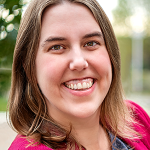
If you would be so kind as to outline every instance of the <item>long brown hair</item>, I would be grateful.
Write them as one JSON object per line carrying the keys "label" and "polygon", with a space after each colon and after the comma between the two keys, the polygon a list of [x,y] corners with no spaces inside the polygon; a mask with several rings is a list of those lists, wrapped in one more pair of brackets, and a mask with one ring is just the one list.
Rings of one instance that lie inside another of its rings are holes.
{"label": "long brown hair", "polygon": [[[101,109],[100,118],[100,122],[106,130],[111,130],[114,134],[119,136],[123,138],[133,138],[132,135],[136,133],[131,127],[132,117],[123,100],[123,94],[121,82],[120,64],[120,54],[116,38],[113,31],[112,27],[105,13],[96,0],[33,0],[29,5],[22,19],[19,30],[16,44],[14,53],[14,57],[12,69],[12,82],[9,101],[9,115],[11,123],[15,130],[20,134],[33,138],[40,143],[42,143],[54,149],[61,148],[65,146],[69,147],[74,140],[69,131],[53,120],[48,114],[44,96],[40,90],[37,83],[35,69],[35,60],[39,42],[40,37],[41,25],[42,14],[46,7],[53,5],[57,5],[62,3],[63,1],[67,1],[71,3],[79,3],[86,6],[90,9],[94,16],[102,31],[104,38],[106,46],[112,65],[112,75],[113,73],[112,82],[109,91],[106,96],[102,104]],[[79,145],[76,140],[76,144]]]}

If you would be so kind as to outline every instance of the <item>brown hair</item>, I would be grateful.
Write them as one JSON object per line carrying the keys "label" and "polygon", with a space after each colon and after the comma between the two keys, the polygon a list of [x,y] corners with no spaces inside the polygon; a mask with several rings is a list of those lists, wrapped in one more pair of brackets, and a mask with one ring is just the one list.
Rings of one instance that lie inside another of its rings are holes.
{"label": "brown hair", "polygon": [[12,70],[12,82],[9,103],[9,114],[11,123],[15,130],[20,134],[33,138],[40,143],[42,143],[54,149],[64,147],[65,145],[70,146],[73,140],[73,137],[71,137],[70,132],[65,129],[51,118],[52,117],[48,116],[45,98],[40,90],[37,83],[35,71],[35,60],[39,42],[40,37],[41,25],[42,14],[46,7],[53,5],[61,4],[63,1],[67,1],[73,3],[79,3],[86,6],[90,9],[98,23],[102,31],[106,45],[112,65],[112,74],[113,74],[111,86],[101,106],[100,121],[104,128],[111,131],[115,134],[123,138],[133,138],[132,135],[137,133],[131,128],[132,117],[123,100],[123,94],[121,82],[120,63],[120,55],[118,45],[111,25],[107,17],[102,9],[96,0],[37,0],[33,0],[29,5],[22,19],[19,30],[16,44],[14,54],[14,58]]}

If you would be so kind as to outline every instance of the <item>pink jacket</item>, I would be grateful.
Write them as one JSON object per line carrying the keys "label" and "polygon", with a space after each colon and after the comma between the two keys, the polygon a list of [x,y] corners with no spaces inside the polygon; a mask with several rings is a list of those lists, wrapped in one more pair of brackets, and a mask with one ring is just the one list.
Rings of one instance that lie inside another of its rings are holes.
{"label": "pink jacket", "polygon": [[142,125],[140,127],[137,125],[135,125],[136,132],[137,131],[139,132],[142,133],[143,137],[142,139],[132,140],[126,139],[122,140],[129,145],[135,149],[133,150],[150,150],[150,117],[148,115],[140,106],[133,102],[132,101],[127,101],[127,103],[129,102],[129,106],[131,103],[131,107],[134,111],[134,112],[137,122],[140,122],[138,123]]}
{"label": "pink jacket", "polygon": [[[140,106],[135,103],[131,101],[127,101],[127,105],[128,103],[132,109],[133,109],[136,116],[136,120],[143,126],[140,126],[140,127],[136,125],[135,128],[138,132],[142,133],[143,137],[142,139],[133,140],[125,139],[121,139],[135,150],[150,150],[150,118],[147,114]],[[8,150],[52,150],[52,149],[45,146],[46,145],[41,144],[37,146],[26,146],[29,144],[27,140],[24,138],[21,137],[23,136],[18,135],[13,142]]]}

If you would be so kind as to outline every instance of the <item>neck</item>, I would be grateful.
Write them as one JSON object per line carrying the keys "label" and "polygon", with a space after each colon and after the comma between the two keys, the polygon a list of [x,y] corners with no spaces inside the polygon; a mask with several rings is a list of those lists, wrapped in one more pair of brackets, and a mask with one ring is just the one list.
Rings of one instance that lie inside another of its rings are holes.
{"label": "neck", "polygon": [[[70,129],[70,125],[71,123],[72,127],[71,133],[77,141],[78,142],[88,150],[110,150],[110,144],[109,139],[107,134],[101,125],[100,126],[99,119],[100,113],[100,109],[99,109],[92,115],[88,117],[84,118],[74,117],[65,115],[63,116],[62,113],[55,115],[60,117],[54,119],[67,129],[68,127],[68,131]],[[56,114],[55,112],[54,114]],[[62,119],[63,118],[63,121]]]}
{"label": "neck", "polygon": [[80,144],[86,148],[86,150],[110,150],[110,146],[109,139],[107,134],[103,128],[101,124],[100,126],[99,119],[99,114],[95,114],[97,115],[88,118],[79,120],[80,121],[75,121],[75,123],[73,123],[72,134],[75,138],[76,139],[77,139]]}

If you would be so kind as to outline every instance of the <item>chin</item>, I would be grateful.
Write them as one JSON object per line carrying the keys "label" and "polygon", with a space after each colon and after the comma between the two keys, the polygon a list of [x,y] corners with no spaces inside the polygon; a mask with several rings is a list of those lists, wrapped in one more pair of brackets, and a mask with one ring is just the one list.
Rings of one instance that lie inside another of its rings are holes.
{"label": "chin", "polygon": [[72,115],[77,118],[80,119],[84,119],[94,116],[98,115],[99,117],[99,111],[100,113],[99,109],[100,110],[99,108],[94,108],[96,109],[92,108],[94,109],[90,108],[88,110],[88,107],[85,108],[83,109],[84,108],[76,110],[75,109],[75,113],[74,111]]}

